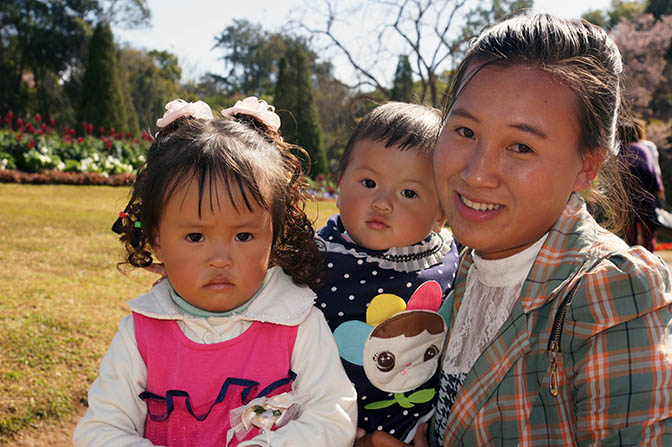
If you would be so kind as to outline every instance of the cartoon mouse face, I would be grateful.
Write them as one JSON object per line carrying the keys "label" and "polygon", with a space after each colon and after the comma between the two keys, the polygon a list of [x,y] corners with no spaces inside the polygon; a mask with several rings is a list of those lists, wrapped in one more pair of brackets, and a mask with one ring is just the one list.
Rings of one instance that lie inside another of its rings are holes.
{"label": "cartoon mouse face", "polygon": [[372,384],[383,391],[399,393],[409,391],[421,385],[431,378],[437,369],[439,356],[444,344],[446,329],[443,318],[435,312],[422,310],[412,310],[402,312],[393,316],[377,326],[371,333],[364,346],[362,361],[366,375]]}

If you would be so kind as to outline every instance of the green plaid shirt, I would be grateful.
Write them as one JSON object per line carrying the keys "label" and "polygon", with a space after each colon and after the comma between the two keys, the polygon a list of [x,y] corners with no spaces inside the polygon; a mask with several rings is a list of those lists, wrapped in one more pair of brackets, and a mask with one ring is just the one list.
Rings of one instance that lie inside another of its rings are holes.
{"label": "green plaid shirt", "polygon": [[[551,230],[532,267],[511,315],[469,372],[453,406],[444,436],[444,446],[579,446],[605,445],[614,446],[672,446],[672,298],[669,272],[663,261],[640,247],[631,249],[621,240],[598,225],[589,214],[581,197],[573,193],[564,212]],[[555,316],[560,303],[575,282],[578,282],[577,294],[567,308],[558,357],[558,394],[554,397],[550,391],[550,359],[548,344]],[[452,319],[456,316],[462,302],[468,270],[473,261],[468,252],[462,259],[455,283]]]}

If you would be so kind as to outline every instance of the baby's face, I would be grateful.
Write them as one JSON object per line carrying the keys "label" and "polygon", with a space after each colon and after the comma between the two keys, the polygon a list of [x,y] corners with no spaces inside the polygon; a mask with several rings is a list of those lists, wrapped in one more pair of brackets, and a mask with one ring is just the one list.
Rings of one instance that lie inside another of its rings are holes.
{"label": "baby's face", "polygon": [[382,142],[365,139],[355,143],[350,157],[350,161],[339,183],[339,196],[337,202],[344,227],[356,243],[368,249],[380,250],[411,245],[423,240],[433,229],[438,230],[443,222],[443,215],[440,209],[435,183],[431,158],[424,157],[417,149],[400,150],[397,146],[386,148]]}

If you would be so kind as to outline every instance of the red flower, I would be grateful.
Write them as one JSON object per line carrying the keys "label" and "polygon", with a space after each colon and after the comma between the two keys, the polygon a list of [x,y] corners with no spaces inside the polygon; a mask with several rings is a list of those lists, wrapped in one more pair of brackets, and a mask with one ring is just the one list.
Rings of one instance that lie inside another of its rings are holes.
{"label": "red flower", "polygon": [[12,122],[13,118],[13,113],[10,111],[9,111],[6,116],[4,120],[6,124],[8,124]]}
{"label": "red flower", "polygon": [[16,140],[17,142],[21,140],[22,135],[19,133],[17,133],[16,136]]}
{"label": "red flower", "polygon": [[40,113],[36,113],[35,117],[36,121],[40,122],[42,119],[42,118]]}
{"label": "red flower", "polygon": [[99,129],[100,135],[105,135],[105,128],[102,126],[101,125]]}
{"label": "red flower", "polygon": [[54,118],[50,118],[49,123],[49,124],[51,127],[55,127],[55,122]]}
{"label": "red flower", "polygon": [[112,144],[112,142],[108,140],[107,142],[106,140],[106,148],[109,149],[111,148]]}
{"label": "red flower", "polygon": [[23,126],[23,122],[22,118],[18,118],[16,121],[16,123],[18,127],[22,127]]}
{"label": "red flower", "polygon": [[89,124],[88,127],[88,131],[91,135],[93,132],[93,124]]}
{"label": "red flower", "polygon": [[42,123],[40,127],[41,129],[41,130],[45,131],[49,128],[48,127],[46,123]]}
{"label": "red flower", "polygon": [[80,136],[77,140],[79,144],[83,143],[84,139],[84,138]]}
{"label": "red flower", "polygon": [[88,126],[86,121],[83,121],[82,124],[82,128],[83,126],[84,130],[87,130]]}
{"label": "red flower", "polygon": [[26,144],[29,149],[32,149],[35,145],[35,144],[34,140],[29,141],[27,144]]}
{"label": "red flower", "polygon": [[126,133],[126,138],[129,139],[131,138],[131,134],[128,130]]}

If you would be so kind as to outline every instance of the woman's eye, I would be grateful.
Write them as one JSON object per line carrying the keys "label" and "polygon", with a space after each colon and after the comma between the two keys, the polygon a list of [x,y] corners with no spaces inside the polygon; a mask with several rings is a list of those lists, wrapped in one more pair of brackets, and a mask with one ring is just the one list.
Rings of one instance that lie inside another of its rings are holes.
{"label": "woman's eye", "polygon": [[367,188],[375,188],[376,184],[376,183],[374,180],[370,179],[365,179],[361,181],[362,185]]}
{"label": "woman's eye", "polygon": [[254,236],[250,233],[239,233],[236,235],[236,239],[237,241],[246,242],[252,239],[253,237]]}
{"label": "woman's eye", "polygon": [[471,129],[464,127],[458,127],[456,130],[457,133],[462,136],[466,138],[474,138],[475,134],[474,133]]}
{"label": "woman's eye", "polygon": [[204,235],[200,233],[189,233],[186,237],[187,240],[191,242],[202,242],[204,239]]}
{"label": "woman's eye", "polygon": [[400,193],[406,198],[413,198],[417,197],[417,193],[414,191],[410,189],[405,189]]}
{"label": "woman's eye", "polygon": [[533,151],[530,147],[524,144],[520,143],[516,143],[509,146],[513,152],[522,153],[532,153]]}

